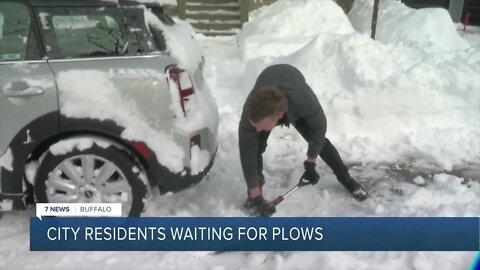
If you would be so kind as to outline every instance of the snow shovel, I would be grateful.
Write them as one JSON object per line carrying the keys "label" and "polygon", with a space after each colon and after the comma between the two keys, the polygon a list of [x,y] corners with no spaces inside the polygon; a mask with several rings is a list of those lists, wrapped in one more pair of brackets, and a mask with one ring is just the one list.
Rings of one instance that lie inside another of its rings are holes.
{"label": "snow shovel", "polygon": [[296,185],[288,191],[283,195],[281,195],[274,199],[271,203],[272,204],[275,206],[276,206],[279,204],[287,197],[295,191],[301,187],[311,184],[310,182],[302,177],[301,177],[297,185]]}
{"label": "snow shovel", "polygon": [[[296,185],[288,191],[283,195],[281,195],[276,198],[271,202],[270,203],[275,206],[279,204],[287,197],[295,191],[301,187],[311,184],[310,182],[302,177],[301,177],[297,185]],[[220,251],[216,251],[212,254],[216,255],[221,254],[228,252],[232,252],[233,251],[223,250],[218,250]]]}

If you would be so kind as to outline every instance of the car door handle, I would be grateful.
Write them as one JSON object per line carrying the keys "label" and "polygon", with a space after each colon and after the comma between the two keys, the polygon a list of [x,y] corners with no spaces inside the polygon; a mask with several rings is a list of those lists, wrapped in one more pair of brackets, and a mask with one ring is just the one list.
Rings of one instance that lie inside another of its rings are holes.
{"label": "car door handle", "polygon": [[36,87],[30,87],[23,90],[15,91],[5,91],[3,92],[3,96],[8,97],[24,97],[35,96],[43,94],[45,91],[44,89]]}

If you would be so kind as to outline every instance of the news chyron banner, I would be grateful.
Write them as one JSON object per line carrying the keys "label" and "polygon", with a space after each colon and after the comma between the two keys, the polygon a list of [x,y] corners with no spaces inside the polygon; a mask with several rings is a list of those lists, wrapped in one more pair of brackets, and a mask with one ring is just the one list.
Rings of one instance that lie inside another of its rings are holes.
{"label": "news chyron banner", "polygon": [[89,217],[118,217],[122,216],[122,203],[36,203],[36,216],[41,220],[43,216],[72,217],[72,216]]}
{"label": "news chyron banner", "polygon": [[121,217],[121,205],[113,204],[37,204],[37,217],[30,218],[30,251],[37,251],[480,251],[480,218],[476,217],[342,217],[272,217],[268,218],[242,217]]}

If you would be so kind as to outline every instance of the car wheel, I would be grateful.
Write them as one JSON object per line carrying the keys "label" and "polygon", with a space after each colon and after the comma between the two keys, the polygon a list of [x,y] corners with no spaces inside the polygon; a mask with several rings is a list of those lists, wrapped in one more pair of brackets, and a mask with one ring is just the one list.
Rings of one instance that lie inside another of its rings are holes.
{"label": "car wheel", "polygon": [[35,179],[34,190],[37,203],[122,203],[122,216],[139,216],[144,209],[147,190],[146,184],[141,180],[141,172],[131,157],[123,150],[111,145],[105,148],[93,144],[89,148],[81,150],[74,149],[65,154],[57,155],[48,152],[40,164]]}

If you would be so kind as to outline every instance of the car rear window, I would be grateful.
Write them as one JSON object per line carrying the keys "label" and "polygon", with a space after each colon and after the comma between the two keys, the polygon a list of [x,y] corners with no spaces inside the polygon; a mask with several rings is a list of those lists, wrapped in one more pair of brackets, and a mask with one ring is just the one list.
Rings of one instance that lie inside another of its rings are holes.
{"label": "car rear window", "polygon": [[37,9],[37,13],[40,19],[42,32],[44,36],[47,54],[51,58],[74,58],[131,55],[144,54],[159,50],[145,26],[145,21],[143,18],[143,10],[139,9],[123,9],[111,7],[84,7],[80,8],[76,7],[53,7],[51,8],[41,8]]}

